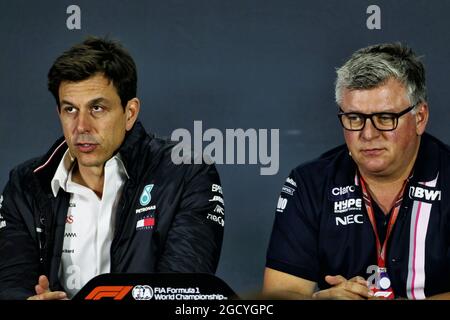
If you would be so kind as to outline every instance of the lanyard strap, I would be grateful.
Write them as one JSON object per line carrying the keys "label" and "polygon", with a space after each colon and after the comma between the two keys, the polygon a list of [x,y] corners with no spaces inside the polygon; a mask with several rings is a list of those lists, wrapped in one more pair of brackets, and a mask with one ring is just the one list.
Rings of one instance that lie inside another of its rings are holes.
{"label": "lanyard strap", "polygon": [[367,212],[375,234],[376,242],[377,256],[378,266],[384,268],[386,267],[386,249],[388,240],[394,225],[397,219],[403,199],[403,195],[406,185],[409,180],[409,178],[404,182],[402,188],[396,198],[392,213],[389,220],[388,225],[386,236],[383,244],[381,244],[376,224],[372,200],[367,190],[365,181],[361,175],[359,178],[361,185],[363,193],[363,197]]}

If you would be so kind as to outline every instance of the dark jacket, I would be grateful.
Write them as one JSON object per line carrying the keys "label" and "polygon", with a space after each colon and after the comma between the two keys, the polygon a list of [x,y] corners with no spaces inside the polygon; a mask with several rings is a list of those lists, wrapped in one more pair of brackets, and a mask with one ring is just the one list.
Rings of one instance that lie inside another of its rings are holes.
{"label": "dark jacket", "polygon": [[[112,273],[191,272],[214,273],[217,267],[223,238],[223,204],[219,177],[214,165],[174,164],[171,159],[171,153],[174,143],[156,138],[146,133],[139,121],[127,135],[124,142],[118,151],[130,178],[125,182],[117,210],[115,232],[110,252]],[[50,183],[67,148],[64,139],[60,138],[45,156],[28,161],[11,171],[9,180],[0,199],[0,299],[23,299],[35,294],[34,289],[40,274],[48,275],[51,290],[61,290],[58,275],[60,266],[66,218],[70,195],[60,188],[56,199],[52,193]],[[144,187],[153,184],[150,203],[144,206],[139,203]],[[154,218],[154,226],[142,228],[137,225],[138,221],[149,217]]]}

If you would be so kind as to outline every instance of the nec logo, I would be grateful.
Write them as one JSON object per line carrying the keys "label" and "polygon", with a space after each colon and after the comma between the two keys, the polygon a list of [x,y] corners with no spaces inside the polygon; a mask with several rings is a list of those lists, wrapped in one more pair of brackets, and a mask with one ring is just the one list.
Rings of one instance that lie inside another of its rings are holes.
{"label": "nec logo", "polygon": [[423,201],[440,201],[441,199],[441,191],[439,190],[434,190],[421,187],[417,186],[416,187],[412,186],[411,186],[409,190],[409,197],[414,200]]}
{"label": "nec logo", "polygon": [[347,225],[356,223],[357,224],[363,224],[363,215],[361,214],[358,214],[354,215],[349,215],[342,217],[335,217],[336,226],[343,225]]}

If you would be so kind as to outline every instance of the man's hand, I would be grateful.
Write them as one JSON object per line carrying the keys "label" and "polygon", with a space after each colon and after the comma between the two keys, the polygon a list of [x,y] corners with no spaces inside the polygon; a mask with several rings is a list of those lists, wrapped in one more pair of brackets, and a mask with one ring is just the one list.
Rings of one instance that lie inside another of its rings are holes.
{"label": "man's hand", "polygon": [[357,276],[349,280],[340,275],[334,276],[329,275],[325,277],[325,281],[333,287],[313,293],[313,299],[333,299],[356,300],[362,300],[370,298],[374,295],[368,288],[367,282],[363,277]]}
{"label": "man's hand", "polygon": [[65,292],[61,291],[53,291],[55,292],[50,291],[49,286],[49,282],[47,277],[43,275],[42,274],[39,278],[38,283],[35,287],[36,295],[29,297],[28,300],[67,300],[67,295]]}

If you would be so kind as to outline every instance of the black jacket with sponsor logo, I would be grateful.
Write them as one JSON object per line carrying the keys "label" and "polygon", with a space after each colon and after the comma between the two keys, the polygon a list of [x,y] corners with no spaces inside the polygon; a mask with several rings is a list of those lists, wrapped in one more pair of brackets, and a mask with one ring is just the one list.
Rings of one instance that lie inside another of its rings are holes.
{"label": "black jacket with sponsor logo", "polygon": [[[347,147],[343,145],[324,154],[319,159],[300,166],[291,172],[282,190],[278,203],[276,216],[267,255],[267,267],[316,282],[321,290],[329,287],[324,278],[328,275],[342,275],[348,279],[358,275],[363,277],[372,284],[376,283],[376,269],[377,261],[375,236],[363,199],[359,180],[354,178],[358,167],[349,155]],[[450,291],[450,148],[429,134],[423,134],[418,156],[414,167],[413,174],[406,186],[398,217],[387,245],[387,270],[396,296],[418,299],[439,293]],[[377,223],[377,228],[382,229],[381,225]]]}
{"label": "black jacket with sponsor logo", "polygon": [[[223,203],[219,177],[214,165],[172,164],[171,153],[174,143],[159,139],[147,134],[139,121],[127,135],[119,151],[129,177],[125,183],[117,209],[115,230],[110,252],[112,273],[190,272],[214,273],[217,267],[223,238]],[[52,290],[61,289],[58,276],[61,259],[66,217],[68,211],[70,195],[60,188],[56,199],[52,193],[50,182],[67,148],[63,138],[60,138],[45,156],[29,161],[13,169],[0,201],[0,299],[23,299],[35,294],[34,289],[40,274],[48,275]],[[142,221],[151,219],[152,228]],[[149,192],[144,193],[144,188],[150,185]]]}

